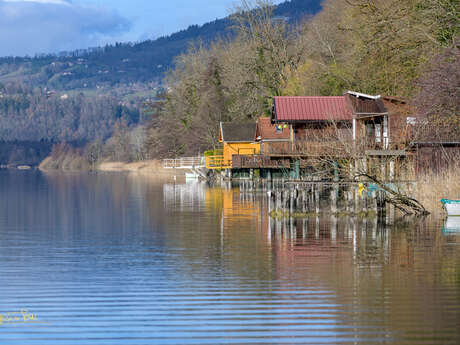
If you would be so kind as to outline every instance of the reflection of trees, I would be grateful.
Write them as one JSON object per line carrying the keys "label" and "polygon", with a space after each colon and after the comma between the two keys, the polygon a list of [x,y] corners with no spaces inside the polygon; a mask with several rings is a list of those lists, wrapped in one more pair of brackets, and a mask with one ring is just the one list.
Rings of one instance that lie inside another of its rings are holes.
{"label": "reflection of trees", "polygon": [[[97,237],[110,236],[116,239],[121,235],[121,240],[125,239],[129,243],[129,237],[133,230],[139,232],[148,229],[156,229],[162,218],[156,215],[161,214],[162,200],[157,198],[158,193],[161,189],[161,185],[153,184],[149,179],[128,174],[110,173],[44,173],[46,184],[45,194],[36,193],[41,200],[39,207],[43,207],[43,212],[38,212],[44,217],[38,221],[44,223],[61,230]],[[156,195],[152,201],[148,196],[152,194]]]}
{"label": "reflection of trees", "polygon": [[390,227],[383,224],[374,219],[365,219],[346,217],[337,219],[312,217],[305,219],[269,220],[265,228],[271,236],[276,260],[277,276],[289,281],[291,277],[299,283],[310,284],[312,280],[317,280],[336,292],[336,302],[343,311],[340,317],[345,323],[354,325],[357,329],[366,325],[373,330],[384,330],[390,337],[405,338],[409,339],[409,332],[419,332],[419,336],[424,337],[428,332],[436,339],[440,340],[442,336],[434,331],[448,328],[458,334],[457,325],[459,318],[458,308],[446,308],[446,299],[457,304],[458,298],[446,295],[446,291],[458,291],[458,279],[460,272],[460,266],[458,260],[460,253],[459,247],[446,246],[447,238],[442,236],[439,224],[431,220],[418,223],[410,222],[400,222]]}

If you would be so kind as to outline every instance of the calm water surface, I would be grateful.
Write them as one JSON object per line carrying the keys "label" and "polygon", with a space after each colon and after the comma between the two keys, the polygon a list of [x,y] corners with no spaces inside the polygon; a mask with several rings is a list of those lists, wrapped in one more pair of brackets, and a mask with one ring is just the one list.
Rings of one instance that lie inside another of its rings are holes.
{"label": "calm water surface", "polygon": [[[315,218],[284,221],[269,219],[266,199],[262,196],[240,195],[236,189],[212,188],[202,184],[186,185],[157,183],[154,179],[121,174],[63,174],[47,175],[32,171],[0,171],[0,344],[112,345],[121,344],[292,344],[319,343],[460,344],[460,229],[456,232],[455,221],[447,228],[442,220],[395,220],[392,225],[384,225],[374,219],[336,218]],[[27,313],[26,321],[20,311]]]}

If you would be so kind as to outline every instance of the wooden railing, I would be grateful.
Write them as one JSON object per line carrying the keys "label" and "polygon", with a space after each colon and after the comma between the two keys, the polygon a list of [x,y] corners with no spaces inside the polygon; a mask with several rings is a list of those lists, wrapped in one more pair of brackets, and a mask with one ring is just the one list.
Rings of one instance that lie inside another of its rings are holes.
{"label": "wooden railing", "polygon": [[297,141],[293,143],[289,142],[265,142],[263,148],[263,155],[278,155],[282,156],[299,155],[312,156],[335,155],[340,155],[345,154],[347,145],[340,141],[326,141],[322,142],[304,141]]}
{"label": "wooden railing", "polygon": [[279,158],[262,155],[258,154],[259,155],[232,155],[232,162],[233,168],[262,168],[281,169],[285,168],[286,170],[290,168],[290,158]]}
{"label": "wooden railing", "polygon": [[224,160],[224,156],[222,155],[215,155],[213,156],[207,156],[206,159],[206,168],[211,170],[216,169],[231,169],[232,167],[232,161],[228,160]]}
{"label": "wooden railing", "polygon": [[164,159],[163,162],[163,167],[166,169],[181,168],[185,169],[196,168],[204,167],[205,165],[204,157],[199,156],[197,157],[184,157],[173,159]]}
{"label": "wooden railing", "polygon": [[293,143],[289,142],[264,142],[262,152],[263,155],[272,156],[338,156],[350,154],[363,153],[367,150],[401,150],[406,146],[401,142],[390,142],[385,147],[384,143],[377,143],[375,141],[361,141],[353,142],[352,140],[342,141],[337,140],[333,141],[297,141]]}

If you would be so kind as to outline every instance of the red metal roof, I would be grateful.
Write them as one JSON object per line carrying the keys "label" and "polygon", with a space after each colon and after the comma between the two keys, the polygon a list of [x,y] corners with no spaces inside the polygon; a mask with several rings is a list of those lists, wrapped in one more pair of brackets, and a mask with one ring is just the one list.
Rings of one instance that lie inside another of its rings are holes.
{"label": "red metal roof", "polygon": [[316,121],[339,120],[352,120],[353,116],[353,111],[345,96],[299,96],[293,97],[279,96],[274,98],[274,104],[275,108],[272,120],[281,122],[284,121],[288,122],[293,121]]}

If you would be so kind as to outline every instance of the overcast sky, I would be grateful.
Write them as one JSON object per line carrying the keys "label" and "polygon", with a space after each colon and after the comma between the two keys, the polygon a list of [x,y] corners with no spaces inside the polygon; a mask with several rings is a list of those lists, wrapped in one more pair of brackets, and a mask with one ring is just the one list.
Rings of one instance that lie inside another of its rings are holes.
{"label": "overcast sky", "polygon": [[[137,41],[169,34],[187,27],[192,24],[201,24],[219,18],[225,17],[241,1],[235,0],[0,0],[0,56],[13,56],[34,55],[38,53],[53,53],[65,50],[92,47],[115,42]],[[279,3],[283,0],[278,0],[273,3]]]}

